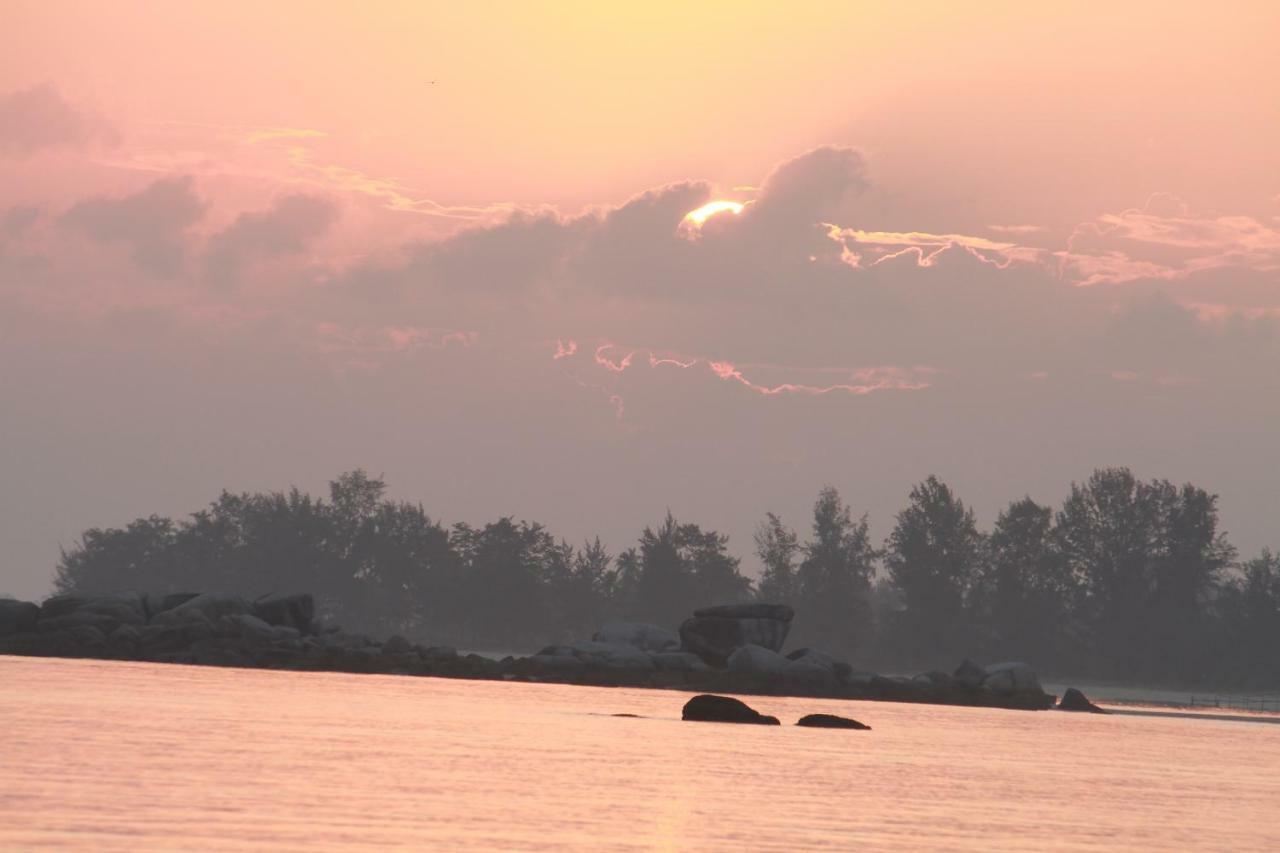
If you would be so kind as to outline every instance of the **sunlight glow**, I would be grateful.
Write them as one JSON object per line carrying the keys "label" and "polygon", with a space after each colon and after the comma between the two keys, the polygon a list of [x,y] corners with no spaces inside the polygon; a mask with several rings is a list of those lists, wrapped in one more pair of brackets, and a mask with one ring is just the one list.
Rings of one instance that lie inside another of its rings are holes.
{"label": "sunlight glow", "polygon": [[729,212],[736,215],[742,211],[744,207],[742,203],[726,200],[716,200],[708,203],[686,214],[684,221],[695,226],[700,226],[713,216],[725,212]]}

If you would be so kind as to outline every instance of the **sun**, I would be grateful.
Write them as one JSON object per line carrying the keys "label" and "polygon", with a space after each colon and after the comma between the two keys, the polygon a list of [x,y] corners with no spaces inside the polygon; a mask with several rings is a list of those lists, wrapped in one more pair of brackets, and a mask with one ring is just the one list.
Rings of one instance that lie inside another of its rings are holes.
{"label": "sun", "polygon": [[700,227],[711,217],[721,213],[728,212],[736,215],[744,209],[744,204],[738,202],[726,200],[716,200],[707,203],[685,215],[684,221],[696,227]]}

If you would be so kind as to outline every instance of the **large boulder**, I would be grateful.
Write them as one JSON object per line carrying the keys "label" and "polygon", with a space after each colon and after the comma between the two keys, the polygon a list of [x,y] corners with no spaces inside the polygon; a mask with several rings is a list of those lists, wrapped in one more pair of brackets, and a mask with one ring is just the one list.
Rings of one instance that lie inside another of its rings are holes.
{"label": "large boulder", "polygon": [[1057,706],[1058,710],[1104,714],[1110,713],[1095,705],[1079,690],[1075,688],[1067,688]]}
{"label": "large boulder", "polygon": [[856,720],[835,715],[818,713],[804,716],[796,724],[797,726],[808,727],[834,728],[860,730],[870,730],[870,727]]}
{"label": "large boulder", "polygon": [[682,712],[682,719],[688,721],[705,721],[773,725],[781,725],[776,717],[761,714],[735,698],[706,694],[700,694],[690,699],[684,706]]}
{"label": "large boulder", "polygon": [[647,623],[613,621],[605,624],[593,636],[593,641],[614,645],[627,645],[648,652],[662,652],[678,650],[681,643],[679,635],[668,629]]}
{"label": "large boulder", "polygon": [[695,653],[712,666],[724,667],[735,649],[747,645],[754,645],[776,652],[781,650],[795,612],[787,605],[765,604],[744,604],[712,607],[696,610],[693,617],[685,621],[680,627],[679,633],[683,649]]}
{"label": "large boulder", "polygon": [[35,603],[10,599],[0,599],[0,636],[9,636],[15,634],[35,631],[41,608]]}
{"label": "large boulder", "polygon": [[272,626],[283,626],[293,628],[304,634],[312,632],[315,609],[314,599],[312,594],[271,595],[255,601],[252,610],[253,614]]}
{"label": "large boulder", "polygon": [[1023,693],[1044,693],[1034,669],[1024,662],[1007,662],[986,666],[985,677],[982,683],[983,688],[993,693],[1005,695]]}

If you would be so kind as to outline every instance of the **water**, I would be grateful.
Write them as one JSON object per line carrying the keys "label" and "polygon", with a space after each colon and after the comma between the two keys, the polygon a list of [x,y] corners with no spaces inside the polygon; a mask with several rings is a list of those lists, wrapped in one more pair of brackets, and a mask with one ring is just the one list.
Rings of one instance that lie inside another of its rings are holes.
{"label": "water", "polygon": [[311,674],[104,662],[0,657],[0,755],[0,850],[63,847],[90,850],[342,850],[378,847],[445,850],[860,849],[1280,849],[1280,726],[1216,720],[1083,715],[747,696],[748,703],[789,723],[808,711],[843,713],[872,725],[871,732],[682,723],[678,716],[687,693],[339,674]]}

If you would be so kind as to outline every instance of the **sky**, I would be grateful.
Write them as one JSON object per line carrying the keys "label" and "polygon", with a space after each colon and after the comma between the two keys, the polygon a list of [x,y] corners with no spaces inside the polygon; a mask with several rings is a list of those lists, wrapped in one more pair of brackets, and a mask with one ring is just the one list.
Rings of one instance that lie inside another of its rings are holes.
{"label": "sky", "polygon": [[198,510],[220,492],[298,487],[320,493],[339,472],[362,467],[445,523],[526,517],[575,542],[598,534],[616,553],[667,512],[722,531],[753,573],[751,532],[768,510],[803,529],[818,489],[831,484],[884,537],[913,484],[937,473],[990,525],[1003,505],[1024,495],[1055,505],[1096,467],[1127,464],[1140,476],[1192,482],[1220,495],[1223,527],[1246,556],[1280,543],[1280,54],[1280,5],[1085,2],[1064,8],[1018,3],[244,3],[8,2],[0,32],[0,594],[45,595],[59,554],[87,528]]}

